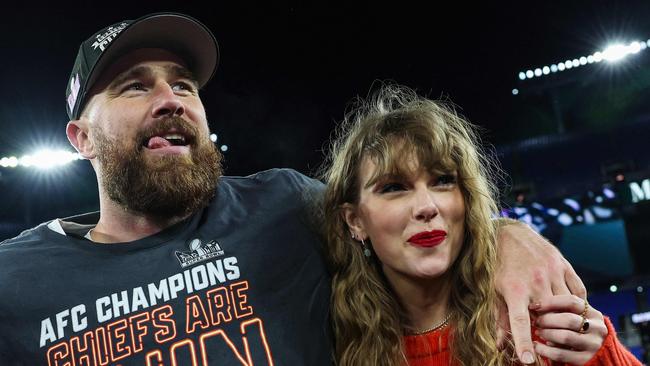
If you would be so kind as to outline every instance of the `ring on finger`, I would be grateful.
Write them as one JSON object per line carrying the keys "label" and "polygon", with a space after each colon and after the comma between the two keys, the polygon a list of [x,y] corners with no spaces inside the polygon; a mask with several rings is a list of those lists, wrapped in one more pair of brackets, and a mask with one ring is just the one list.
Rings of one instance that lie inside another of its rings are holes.
{"label": "ring on finger", "polygon": [[578,333],[583,334],[588,330],[590,325],[588,320],[586,316],[587,310],[588,312],[589,305],[586,299],[584,301],[584,308],[581,314],[580,313],[581,319],[582,317],[581,323],[577,331]]}

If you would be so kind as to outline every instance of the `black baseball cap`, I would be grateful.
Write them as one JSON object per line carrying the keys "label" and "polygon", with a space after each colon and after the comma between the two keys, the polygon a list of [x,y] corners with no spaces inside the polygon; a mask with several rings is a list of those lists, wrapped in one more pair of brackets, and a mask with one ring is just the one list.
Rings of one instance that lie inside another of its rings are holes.
{"label": "black baseball cap", "polygon": [[66,109],[70,120],[77,120],[87,100],[88,92],[105,69],[126,53],[141,48],[160,48],[170,51],[185,61],[187,67],[194,75],[198,81],[199,87],[203,87],[211,78],[215,72],[219,59],[218,44],[213,34],[207,27],[197,20],[184,14],[168,12],[149,14],[134,20],[125,20],[102,29],[81,44],[66,89]]}

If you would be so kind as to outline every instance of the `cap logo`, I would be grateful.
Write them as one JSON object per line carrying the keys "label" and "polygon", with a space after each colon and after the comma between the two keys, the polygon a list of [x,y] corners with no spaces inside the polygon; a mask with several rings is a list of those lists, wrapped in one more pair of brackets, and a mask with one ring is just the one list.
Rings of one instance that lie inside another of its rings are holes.
{"label": "cap logo", "polygon": [[67,100],[70,111],[74,111],[74,107],[78,96],[78,94],[80,87],[80,83],[78,74],[74,74],[70,81],[70,93],[68,96]]}
{"label": "cap logo", "polygon": [[112,26],[108,28],[104,33],[96,35],[96,41],[91,45],[95,51],[98,48],[103,52],[107,46],[111,43],[116,36],[128,26],[128,23],[124,22],[116,26]]}

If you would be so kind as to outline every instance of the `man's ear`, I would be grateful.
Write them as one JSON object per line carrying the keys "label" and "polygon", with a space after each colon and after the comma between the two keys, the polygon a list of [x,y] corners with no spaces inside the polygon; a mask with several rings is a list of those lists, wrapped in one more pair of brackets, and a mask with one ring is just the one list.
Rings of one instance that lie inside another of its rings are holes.
{"label": "man's ear", "polygon": [[358,210],[357,206],[349,203],[345,203],[342,207],[341,215],[342,215],[350,230],[357,240],[366,239],[367,235],[362,221],[358,214]]}
{"label": "man's ear", "polygon": [[96,156],[94,149],[94,145],[90,139],[88,133],[89,129],[87,120],[83,119],[69,121],[66,127],[66,134],[69,141],[83,158],[90,160],[95,158]]}

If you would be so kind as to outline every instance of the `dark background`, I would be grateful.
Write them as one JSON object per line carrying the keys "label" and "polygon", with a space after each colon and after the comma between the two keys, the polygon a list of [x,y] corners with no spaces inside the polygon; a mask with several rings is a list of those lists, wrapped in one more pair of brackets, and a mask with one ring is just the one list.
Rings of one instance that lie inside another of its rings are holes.
{"label": "dark background", "polygon": [[[366,95],[376,80],[389,80],[415,88],[422,94],[454,102],[465,117],[484,128],[484,140],[492,145],[510,178],[503,185],[505,207],[534,202],[562,202],[563,197],[575,197],[580,202],[597,197],[604,184],[616,188],[613,178],[620,171],[635,179],[650,178],[650,102],[650,48],[615,64],[602,63],[583,66],[545,77],[519,81],[519,72],[593,54],[613,42],[647,41],[650,36],[650,1],[531,1],[503,2],[393,1],[387,2],[203,1],[12,2],[3,4],[3,18],[0,24],[0,127],[0,157],[21,156],[43,147],[72,150],[65,137],[65,87],[80,43],[104,26],[158,11],[178,11],[194,16],[212,29],[220,44],[221,62],[215,77],[201,93],[212,131],[218,135],[218,145],[227,145],[225,168],[228,175],[245,175],[273,167],[289,167],[312,175],[320,165],[330,134],[353,98]],[[548,229],[546,233],[572,261],[591,289],[597,290],[616,282],[624,292],[618,297],[591,298],[613,317],[647,308],[647,296],[637,288],[647,284],[646,251],[628,247],[627,239],[641,238],[636,245],[647,245],[649,216],[635,216],[623,224],[625,214],[644,212],[613,201],[617,219],[601,225]],[[0,167],[0,241],[45,220],[98,209],[96,181],[89,163],[82,161],[52,171]],[[518,193],[525,194],[522,203],[514,200]],[[571,213],[576,220],[582,212]],[[598,249],[590,244],[600,240]]]}
{"label": "dark background", "polygon": [[[377,80],[389,80],[409,86],[426,95],[450,101],[472,122],[483,127],[485,143],[492,144],[509,177],[503,184],[505,206],[513,205],[513,190],[526,187],[529,200],[580,194],[612,178],[602,171],[607,164],[623,162],[639,173],[650,169],[650,159],[645,141],[650,134],[648,91],[650,87],[650,48],[615,64],[602,62],[531,80],[519,81],[518,72],[593,54],[613,42],[646,41],[650,36],[650,1],[492,2],[351,2],[345,3],[282,1],[267,2],[225,1],[181,2],[85,2],[55,4],[27,2],[10,4],[0,25],[1,62],[0,115],[0,156],[22,156],[42,147],[71,149],[65,137],[65,86],[80,43],[104,26],[158,11],[179,11],[195,17],[212,29],[220,44],[221,58],[218,72],[201,94],[212,130],[218,135],[218,145],[227,145],[225,168],[228,175],[245,175],[273,167],[289,167],[312,175],[321,163],[330,134],[353,98],[366,95]],[[5,238],[45,220],[98,209],[96,181],[89,163],[81,160],[60,169],[47,171],[0,168],[0,232]]]}

